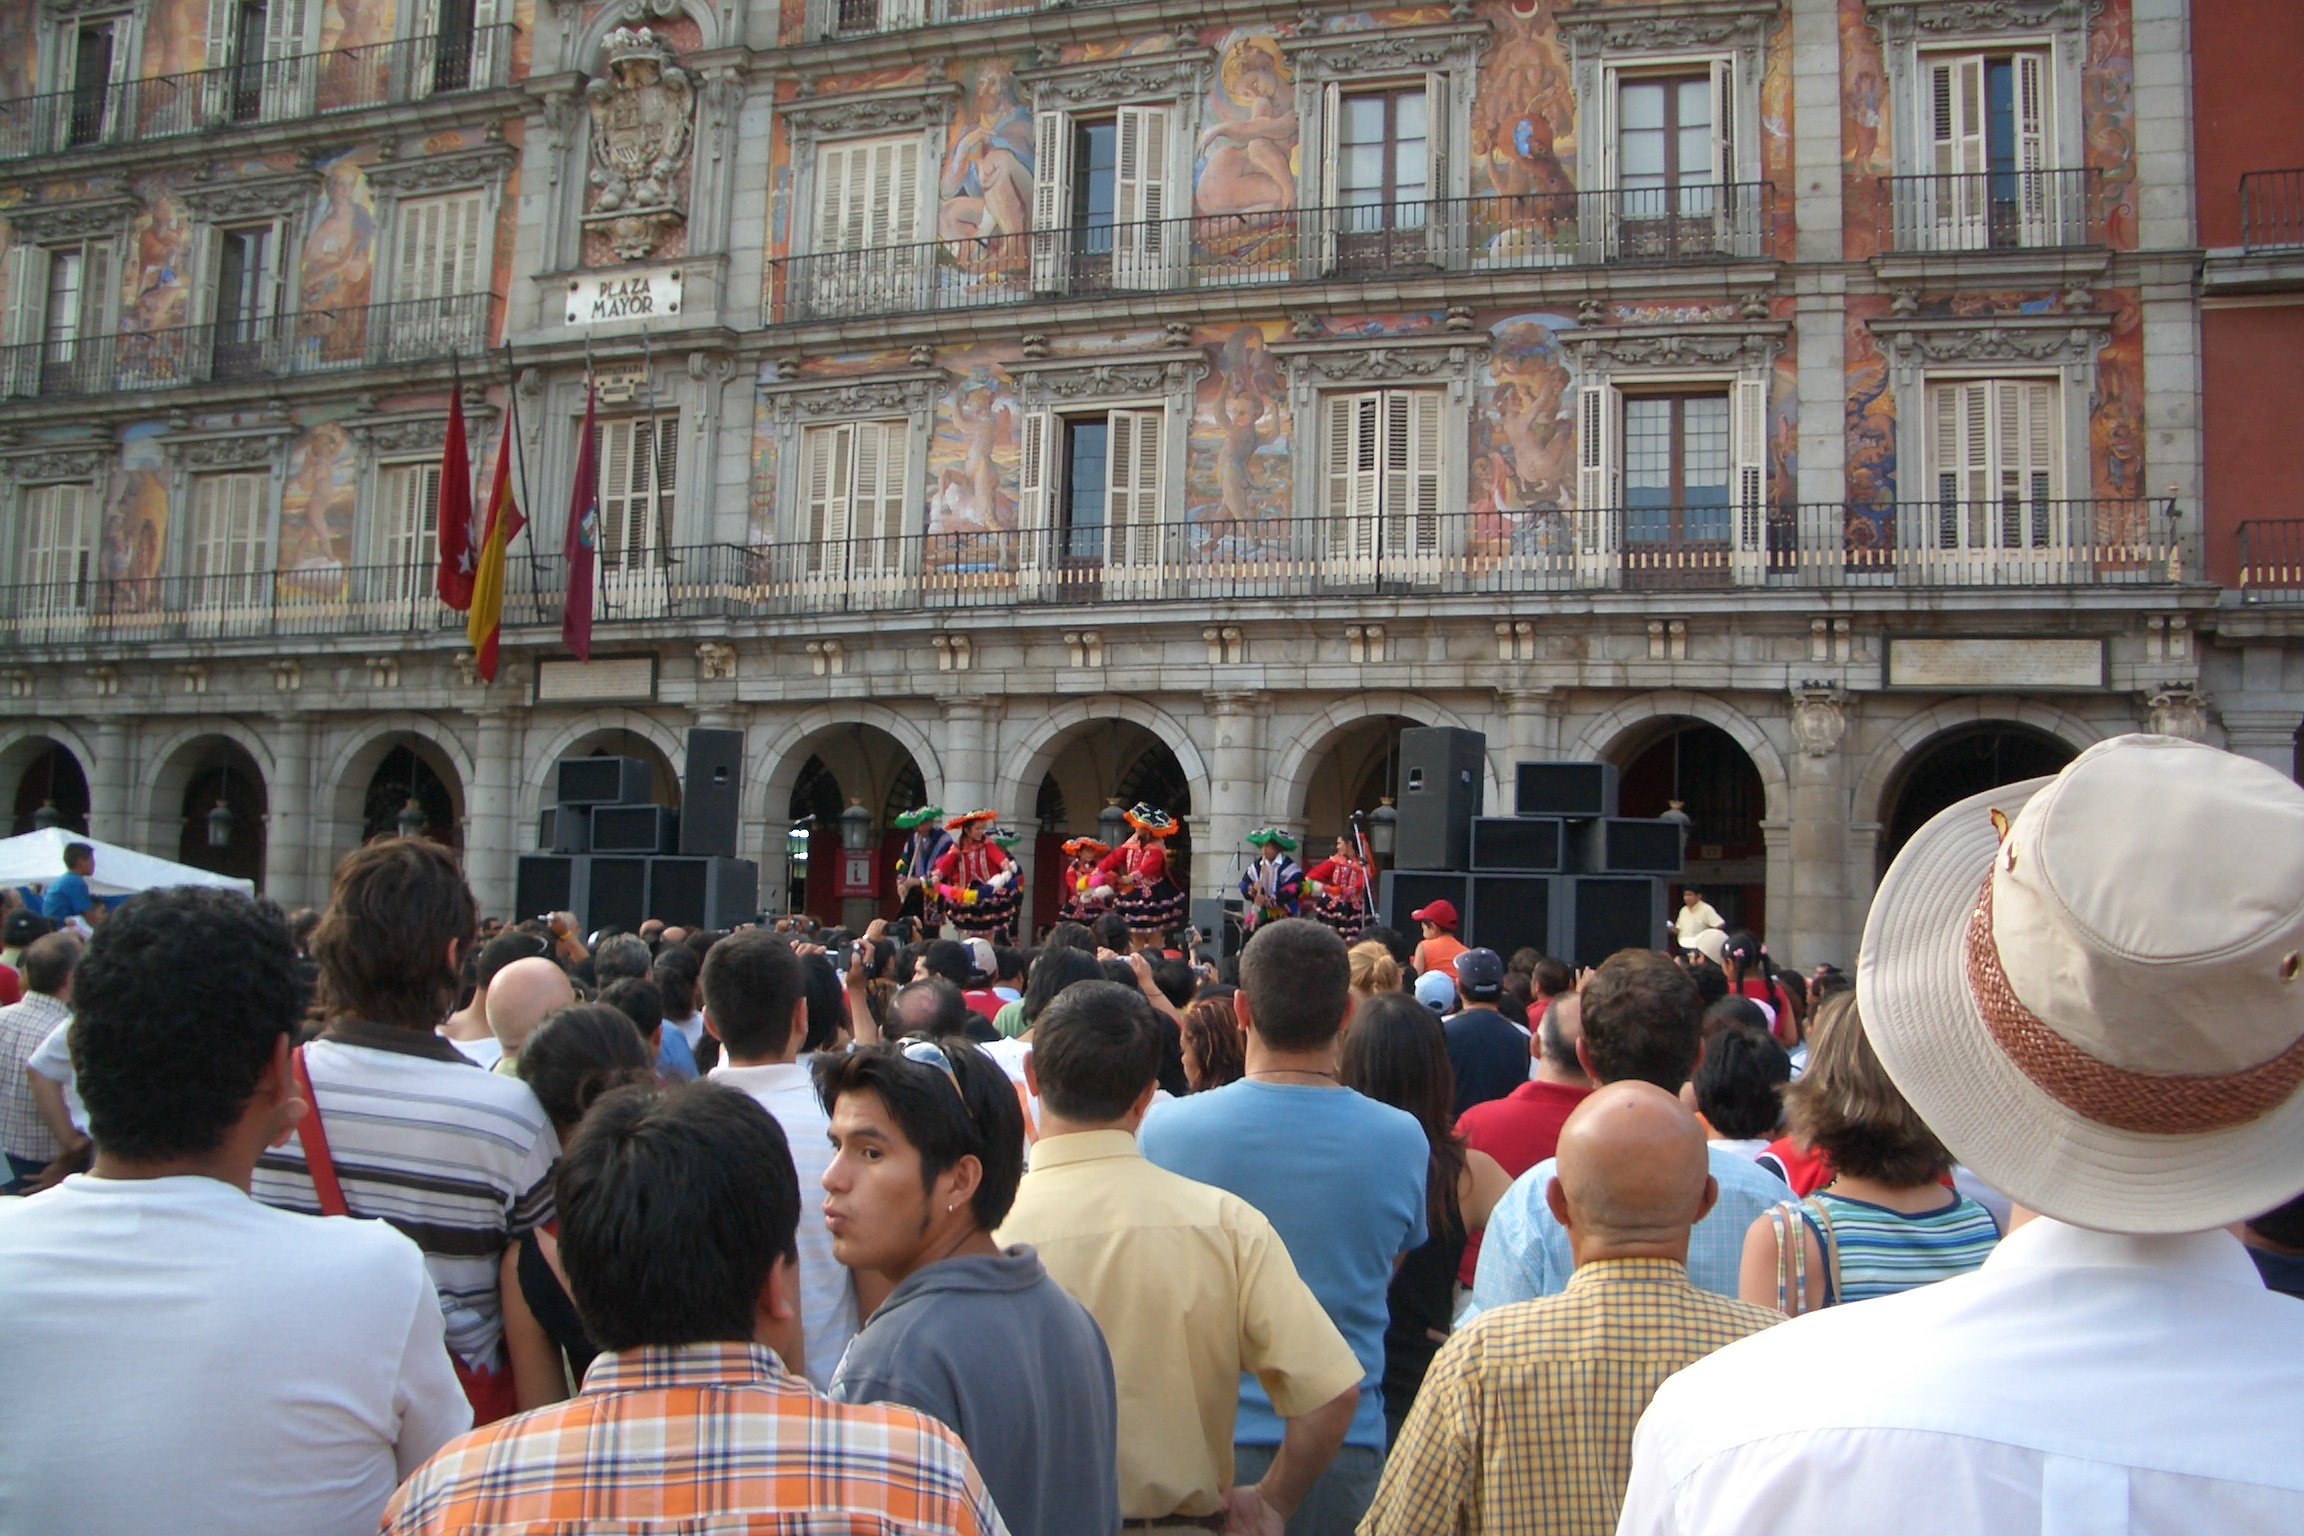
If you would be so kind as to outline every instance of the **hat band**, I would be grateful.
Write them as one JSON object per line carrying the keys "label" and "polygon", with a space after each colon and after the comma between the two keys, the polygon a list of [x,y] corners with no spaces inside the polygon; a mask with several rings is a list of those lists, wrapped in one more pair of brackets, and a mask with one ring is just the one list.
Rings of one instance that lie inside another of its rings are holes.
{"label": "hat band", "polygon": [[2304,1039],[2256,1067],[2224,1075],[2152,1075],[2105,1063],[2077,1048],[2034,1015],[2017,998],[2003,968],[1992,927],[1992,880],[1988,873],[1968,925],[1965,969],[1971,998],[1994,1042],[2029,1081],[2067,1108],[2089,1120],[2117,1130],[2141,1134],[2182,1135],[2225,1130],[2255,1121],[2287,1101],[2304,1080]]}

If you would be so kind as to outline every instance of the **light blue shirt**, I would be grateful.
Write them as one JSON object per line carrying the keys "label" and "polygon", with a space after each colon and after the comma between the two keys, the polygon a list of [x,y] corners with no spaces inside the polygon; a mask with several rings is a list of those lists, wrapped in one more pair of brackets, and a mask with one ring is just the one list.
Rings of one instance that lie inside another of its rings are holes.
{"label": "light blue shirt", "polygon": [[[1545,1159],[1519,1178],[1492,1212],[1483,1239],[1475,1278],[1473,1308],[1480,1312],[1565,1291],[1573,1266],[1568,1235],[1550,1212],[1545,1194],[1556,1173],[1556,1159]],[[1720,1188],[1714,1208],[1692,1230],[1687,1269],[1690,1281],[1701,1290],[1736,1298],[1745,1234],[1755,1219],[1791,1194],[1785,1182],[1746,1155],[1708,1145],[1709,1170]]]}
{"label": "light blue shirt", "polygon": [[[1139,1149],[1156,1166],[1244,1198],[1272,1223],[1300,1275],[1354,1351],[1363,1369],[1360,1398],[1346,1444],[1381,1450],[1385,1444],[1382,1392],[1388,1290],[1395,1258],[1426,1242],[1426,1175],[1431,1151],[1421,1125],[1409,1114],[1349,1090],[1242,1080],[1220,1089],[1156,1105],[1139,1130]],[[1284,1428],[1259,1382],[1244,1374],[1234,1435],[1236,1445],[1277,1446]]]}
{"label": "light blue shirt", "polygon": [[697,1063],[684,1035],[678,1025],[668,1022],[659,1031],[660,1044],[656,1067],[659,1078],[685,1082],[695,1081],[699,1074]]}

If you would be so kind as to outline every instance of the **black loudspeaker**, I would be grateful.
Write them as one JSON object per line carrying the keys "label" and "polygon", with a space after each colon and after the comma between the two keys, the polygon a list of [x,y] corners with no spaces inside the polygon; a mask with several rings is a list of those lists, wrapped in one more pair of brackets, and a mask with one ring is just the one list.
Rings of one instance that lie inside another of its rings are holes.
{"label": "black loudspeaker", "polygon": [[557,763],[556,800],[562,804],[623,805],[648,804],[652,799],[653,773],[648,763],[638,759],[615,757],[566,758]]}
{"label": "black loudspeaker", "polygon": [[591,806],[553,806],[541,811],[537,846],[541,852],[559,854],[577,854],[591,851]]}
{"label": "black loudspeaker", "polygon": [[1557,872],[1564,868],[1564,822],[1556,818],[1524,817],[1477,817],[1471,824],[1469,867],[1475,871]]}
{"label": "black loudspeaker", "polygon": [[692,728],[687,733],[678,851],[683,855],[735,858],[737,849],[743,732],[737,730]]}
{"label": "black loudspeaker", "polygon": [[648,860],[647,915],[671,925],[725,930],[752,919],[758,912],[758,871],[755,862],[722,857],[659,857]]}
{"label": "black loudspeaker", "polygon": [[1550,875],[1518,873],[1475,873],[1471,878],[1471,906],[1465,937],[1467,944],[1492,949],[1507,961],[1517,949],[1528,947],[1550,955],[1552,940],[1552,910],[1556,878]]}
{"label": "black loudspeaker", "polygon": [[579,876],[586,861],[582,858],[542,854],[521,856],[516,861],[515,896],[515,919],[527,919],[561,911],[576,912],[581,920],[586,894]]}
{"label": "black loudspeaker", "polygon": [[1572,876],[1567,902],[1569,963],[1575,968],[1598,966],[1611,955],[1625,949],[1657,950],[1662,946],[1665,915],[1663,881],[1650,877],[1626,876]]}
{"label": "black loudspeaker", "polygon": [[1244,942],[1244,930],[1237,902],[1219,898],[1195,898],[1190,903],[1189,920],[1199,936],[1198,955],[1204,961],[1217,962],[1238,951]]}
{"label": "black loudspeaker", "polygon": [[604,805],[590,808],[591,826],[591,848],[594,853],[639,854],[668,854],[677,850],[680,813],[656,805]]}
{"label": "black loudspeaker", "polygon": [[648,916],[648,859],[643,857],[595,856],[588,858],[588,902],[579,909],[584,927],[589,933],[609,928],[634,933]]}
{"label": "black loudspeaker", "polygon": [[1471,822],[1483,809],[1486,768],[1485,736],[1476,731],[1444,727],[1406,729],[1400,735],[1398,817],[1395,846],[1397,867],[1406,870],[1463,870],[1470,864]]}
{"label": "black loudspeaker", "polygon": [[1414,942],[1420,934],[1419,924],[1410,914],[1436,900],[1445,899],[1455,906],[1461,920],[1469,904],[1468,877],[1459,873],[1395,870],[1382,874],[1380,888],[1380,909],[1384,924]]}
{"label": "black loudspeaker", "polygon": [[1576,828],[1576,868],[1582,873],[1678,876],[1683,870],[1682,830],[1677,823],[1660,820],[1606,817],[1579,823]]}
{"label": "black loudspeaker", "polygon": [[1618,814],[1618,770],[1611,762],[1520,762],[1515,768],[1515,814],[1522,816],[1553,816],[1571,818],[1614,816]]}

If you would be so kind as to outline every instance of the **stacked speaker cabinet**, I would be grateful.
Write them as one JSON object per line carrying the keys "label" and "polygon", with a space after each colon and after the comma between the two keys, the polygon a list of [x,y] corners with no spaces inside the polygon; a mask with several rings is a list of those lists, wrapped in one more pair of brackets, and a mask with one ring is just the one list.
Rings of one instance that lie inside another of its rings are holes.
{"label": "stacked speaker cabinet", "polygon": [[1586,874],[1676,876],[1683,870],[1683,834],[1679,824],[1659,819],[1620,818],[1611,816],[1575,823],[1575,869]]}
{"label": "stacked speaker cabinet", "polygon": [[534,918],[561,911],[577,912],[580,923],[588,904],[588,892],[581,878],[589,862],[581,857],[540,854],[519,856],[516,863],[514,910],[515,919]]}
{"label": "stacked speaker cabinet", "polygon": [[1397,867],[1406,870],[1466,870],[1470,863],[1471,824],[1483,808],[1486,773],[1485,736],[1477,731],[1443,727],[1405,729],[1400,736],[1398,815],[1395,846]]}
{"label": "stacked speaker cabinet", "polygon": [[648,868],[651,861],[643,856],[605,856],[596,854],[588,858],[588,904],[581,917],[588,931],[615,929],[634,933],[648,916]]}
{"label": "stacked speaker cabinet", "polygon": [[556,801],[562,805],[632,805],[649,803],[652,797],[653,774],[649,764],[639,759],[605,756],[563,759],[556,765]]}
{"label": "stacked speaker cabinet", "polygon": [[743,733],[737,730],[694,728],[687,733],[678,851],[687,856],[734,858],[737,851]]}
{"label": "stacked speaker cabinet", "polygon": [[753,862],[729,857],[656,857],[648,860],[646,914],[670,925],[724,930],[752,919],[758,912],[757,866]]}
{"label": "stacked speaker cabinet", "polygon": [[1655,950],[1661,945],[1665,919],[1664,884],[1654,876],[1586,875],[1563,883],[1569,928],[1566,960],[1574,967],[1598,966],[1612,954],[1625,949]]}
{"label": "stacked speaker cabinet", "polygon": [[1566,882],[1547,874],[1474,872],[1470,877],[1470,912],[1462,936],[1467,944],[1491,949],[1508,961],[1515,950],[1525,947],[1552,954],[1556,889]]}
{"label": "stacked speaker cabinet", "polygon": [[541,813],[538,837],[538,851],[557,854],[577,854],[591,851],[591,807],[587,805],[546,807]]}
{"label": "stacked speaker cabinet", "polygon": [[1614,765],[1603,761],[1518,762],[1515,771],[1515,815],[1575,818],[1612,817],[1618,814],[1618,773]]}
{"label": "stacked speaker cabinet", "polygon": [[673,853],[678,845],[680,813],[657,805],[604,805],[591,808],[591,851],[598,854],[629,854],[652,855]]}
{"label": "stacked speaker cabinet", "polygon": [[1565,869],[1568,824],[1557,817],[1477,817],[1471,822],[1469,867],[1474,871],[1552,873]]}

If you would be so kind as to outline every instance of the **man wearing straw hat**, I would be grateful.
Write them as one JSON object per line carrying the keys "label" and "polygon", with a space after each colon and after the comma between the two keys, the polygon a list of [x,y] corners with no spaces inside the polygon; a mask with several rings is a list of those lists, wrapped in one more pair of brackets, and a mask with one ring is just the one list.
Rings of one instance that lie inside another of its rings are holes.
{"label": "man wearing straw hat", "polygon": [[1275,827],[1262,827],[1250,832],[1244,840],[1257,851],[1239,881],[1249,932],[1266,922],[1298,915],[1304,874],[1292,856],[1297,846],[1295,839]]}
{"label": "man wearing straw hat", "polygon": [[2260,763],[2163,736],[2126,736],[2092,746],[2060,774],[1962,800],[1920,829],[1883,880],[1863,935],[1856,989],[1866,1034],[1898,1088],[1962,1163],[2017,1202],[2012,1231],[1977,1273],[1806,1317],[1724,1350],[1667,1382],[1639,1427],[1620,1536],[1758,1531],[2289,1532],[2304,1530],[2304,1307],[2266,1290],[2230,1225],[2281,1205],[2304,1185],[2304,789]]}
{"label": "man wearing straw hat", "polygon": [[940,806],[925,805],[893,817],[894,827],[911,835],[896,864],[897,887],[900,900],[899,918],[912,918],[920,923],[922,938],[933,938],[940,929],[943,921],[942,903],[936,891],[935,864],[953,844],[942,825],[944,813]]}

